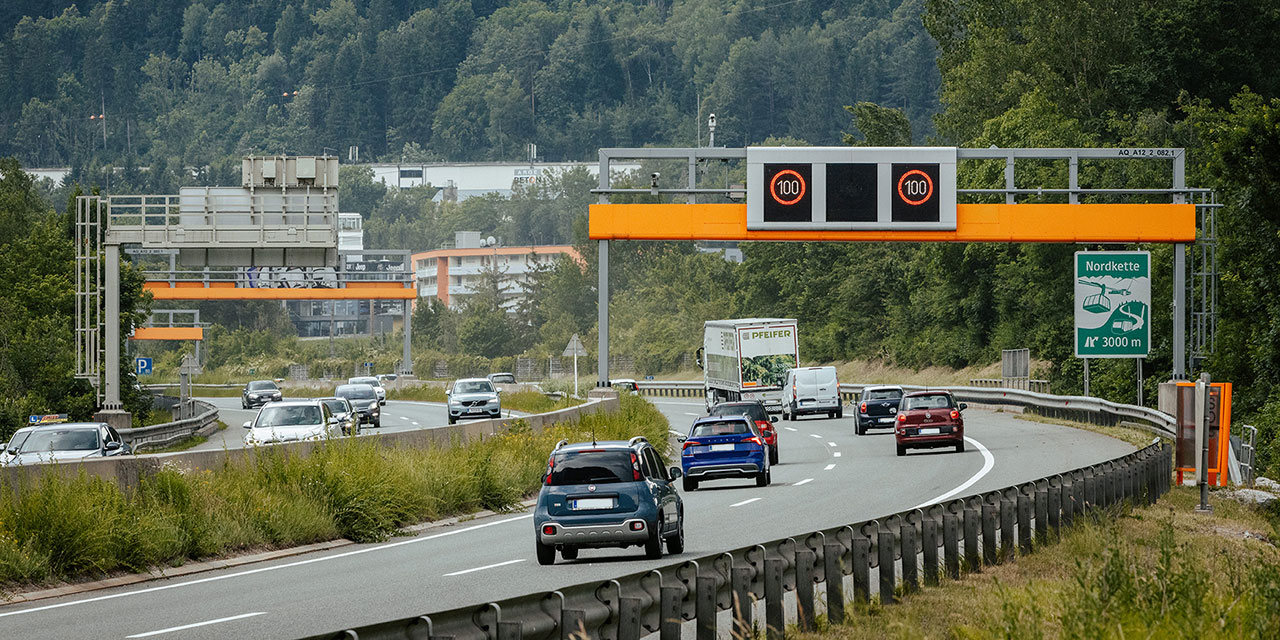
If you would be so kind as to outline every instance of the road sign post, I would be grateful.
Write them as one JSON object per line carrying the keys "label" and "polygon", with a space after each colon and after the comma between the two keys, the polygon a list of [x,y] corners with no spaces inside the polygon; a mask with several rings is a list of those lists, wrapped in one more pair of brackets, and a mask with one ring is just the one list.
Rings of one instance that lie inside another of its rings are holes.
{"label": "road sign post", "polygon": [[564,356],[572,356],[574,359],[574,396],[577,397],[579,392],[578,369],[578,356],[584,356],[588,355],[584,345],[576,332],[571,338],[563,353]]}

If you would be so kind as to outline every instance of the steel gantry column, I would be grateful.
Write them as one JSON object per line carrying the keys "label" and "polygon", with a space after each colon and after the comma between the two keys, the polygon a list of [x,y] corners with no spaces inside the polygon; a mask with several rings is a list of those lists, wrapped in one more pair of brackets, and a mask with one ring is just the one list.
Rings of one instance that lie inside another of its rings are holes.
{"label": "steel gantry column", "polygon": [[[598,314],[597,387],[609,387],[609,302],[608,279],[609,240],[599,240],[598,245]],[[599,154],[600,167],[598,176],[600,193],[597,204],[609,204],[609,195],[602,191],[610,189],[610,157],[603,148]]]}
{"label": "steel gantry column", "polygon": [[[1188,312],[1186,297],[1186,244],[1177,242],[1174,246],[1173,301],[1173,317],[1172,336],[1173,364],[1172,379],[1186,379],[1186,354],[1187,350],[1186,329],[1186,320]],[[1181,151],[1174,159],[1172,187],[1176,190],[1185,189],[1185,151]],[[1181,204],[1188,202],[1186,194],[1175,192],[1172,197],[1174,203]]]}

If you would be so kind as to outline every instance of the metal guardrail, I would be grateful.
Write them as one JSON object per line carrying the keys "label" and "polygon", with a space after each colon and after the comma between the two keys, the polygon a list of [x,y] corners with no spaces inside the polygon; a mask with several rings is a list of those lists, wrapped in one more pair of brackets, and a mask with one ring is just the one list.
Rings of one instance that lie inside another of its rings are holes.
{"label": "metal guardrail", "polygon": [[[1077,519],[1123,504],[1152,504],[1171,489],[1172,444],[1156,442],[1138,451],[1105,462],[976,495],[890,514],[882,517],[711,554],[609,580],[580,583],[555,590],[311,636],[315,639],[439,638],[501,640],[592,638],[631,640],[657,632],[662,640],[678,640],[686,622],[693,622],[698,640],[716,638],[720,612],[729,611],[732,637],[753,636],[756,610],[763,606],[763,625],[770,640],[781,639],[786,617],[784,592],[793,592],[794,616],[803,632],[816,630],[816,585],[825,585],[825,609],[830,623],[842,622],[849,585],[854,602],[868,602],[874,593],[881,603],[893,603],[900,584],[908,592],[939,583],[941,574],[958,579],[962,568],[996,564],[1052,540]],[[1100,421],[1141,420],[1159,431],[1172,419],[1158,412],[1092,398],[1062,397],[1017,390],[950,388],[960,398],[984,404],[1013,404],[1045,411],[1096,412]],[[654,396],[689,391],[701,382],[646,383],[640,389]],[[842,392],[851,393],[864,385],[842,385]]]}
{"label": "metal guardrail", "polygon": [[1048,380],[1022,378],[1020,379],[969,379],[969,386],[973,387],[990,388],[1014,388],[1021,389],[1043,393],[1049,393],[1050,389],[1050,385]]}
{"label": "metal guardrail", "polygon": [[152,448],[161,448],[178,441],[198,435],[205,435],[215,429],[218,421],[218,408],[204,401],[192,400],[197,416],[166,423],[133,429],[122,429],[118,430],[122,438],[136,451]]}

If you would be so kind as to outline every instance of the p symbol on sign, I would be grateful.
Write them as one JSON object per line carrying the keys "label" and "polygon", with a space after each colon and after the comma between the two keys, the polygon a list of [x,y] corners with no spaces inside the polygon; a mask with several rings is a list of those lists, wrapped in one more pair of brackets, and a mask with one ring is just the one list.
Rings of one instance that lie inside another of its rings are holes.
{"label": "p symbol on sign", "polygon": [[150,375],[153,371],[153,367],[152,358],[144,358],[140,357],[135,360],[136,368],[135,370],[137,375]]}

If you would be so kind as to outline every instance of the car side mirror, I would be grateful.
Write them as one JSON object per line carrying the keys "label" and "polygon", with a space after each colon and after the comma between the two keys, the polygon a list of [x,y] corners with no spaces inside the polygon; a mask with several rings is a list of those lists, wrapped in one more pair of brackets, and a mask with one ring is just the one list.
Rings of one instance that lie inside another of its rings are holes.
{"label": "car side mirror", "polygon": [[675,480],[681,478],[683,474],[680,467],[673,466],[669,468],[669,476],[671,480]]}
{"label": "car side mirror", "polygon": [[338,425],[341,423],[341,419],[336,416],[331,416],[328,420],[328,424],[333,425]]}
{"label": "car side mirror", "polygon": [[253,424],[252,421],[247,421],[243,423],[243,428],[246,429],[251,429]]}
{"label": "car side mirror", "polygon": [[680,443],[685,443],[683,442],[687,441],[687,437],[682,435],[683,436],[677,436],[676,440]]}
{"label": "car side mirror", "polygon": [[967,403],[963,402],[959,403],[959,410],[963,411],[964,410],[968,407]]}
{"label": "car side mirror", "polygon": [[452,393],[451,389],[446,389],[445,392],[447,396],[452,394],[450,393]]}
{"label": "car side mirror", "polygon": [[770,416],[770,422],[775,424],[779,421],[779,417],[777,416]]}
{"label": "car side mirror", "polygon": [[7,453],[10,455],[17,455],[19,454],[19,450],[15,447],[7,449]]}
{"label": "car side mirror", "polygon": [[113,451],[121,449],[121,443],[114,441],[110,441],[105,444],[105,451]]}
{"label": "car side mirror", "polygon": [[499,389],[495,389],[495,392],[500,395],[501,393],[502,395],[502,389],[498,388]]}

